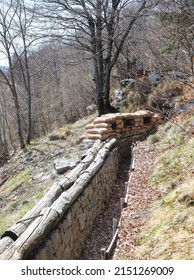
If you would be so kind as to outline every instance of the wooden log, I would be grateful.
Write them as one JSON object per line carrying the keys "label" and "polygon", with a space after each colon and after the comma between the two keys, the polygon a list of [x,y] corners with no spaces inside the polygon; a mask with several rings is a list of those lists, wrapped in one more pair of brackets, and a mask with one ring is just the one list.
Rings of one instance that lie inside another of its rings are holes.
{"label": "wooden log", "polygon": [[119,229],[118,228],[115,232],[114,236],[106,252],[107,259],[109,259],[114,248],[116,243]]}
{"label": "wooden log", "polygon": [[82,192],[93,176],[95,175],[102,165],[107,155],[112,148],[115,144],[116,143],[116,139],[110,139],[109,141],[104,143],[104,147],[100,150],[96,156],[96,157],[90,165],[81,175],[74,183],[72,187],[67,190],[66,192],[62,193],[60,197],[55,201],[51,207],[56,211],[59,213],[60,217],[62,217],[67,210],[73,203]]}
{"label": "wooden log", "polygon": [[104,146],[98,153],[95,159],[88,168],[85,172],[88,172],[90,174],[90,178],[92,178],[97,172],[100,168],[104,162],[104,161],[107,156],[115,146],[116,142],[116,140],[117,139],[113,138],[109,140],[108,141]]}
{"label": "wooden log", "polygon": [[51,188],[45,195],[31,210],[27,212],[21,220],[17,221],[14,225],[9,228],[2,234],[1,238],[4,238],[8,236],[15,240],[21,235],[34,220],[40,213],[45,207],[48,207],[52,205],[54,201],[56,201],[64,191],[71,187],[72,185],[76,180],[79,176],[81,172],[87,168],[94,159],[97,153],[101,148],[101,147],[105,144],[98,140],[94,143],[94,144],[92,148],[88,150],[88,152],[85,158],[70,172],[65,176],[65,178],[56,183],[53,184]]}
{"label": "wooden log", "polygon": [[[114,138],[104,142],[102,150],[99,141],[95,147],[97,154],[94,160],[94,150],[93,148],[89,158],[84,158],[84,167],[88,165],[92,160],[92,162],[89,166],[75,182],[71,188],[69,188],[64,194],[61,190],[61,184],[60,187],[60,192],[57,192],[57,197],[50,194],[49,197],[47,193],[47,197],[52,205],[50,208],[56,213],[58,219],[61,217],[82,191],[91,178],[96,173],[103,163],[107,155],[111,149],[115,146],[116,140]],[[23,258],[26,254],[24,249],[18,250],[14,244],[19,244],[18,243],[22,236],[26,236],[27,233],[36,225],[34,230],[36,231],[37,223],[42,221],[43,217],[44,216],[42,212],[47,209],[43,199],[38,208],[34,208],[30,211],[19,221],[11,228],[10,228],[8,232],[3,235],[3,239],[8,236],[15,234],[15,242],[6,250],[2,258],[10,259],[14,258],[12,259]],[[42,205],[44,205],[43,211],[40,213]],[[14,250],[12,248],[17,252],[15,253],[9,253]],[[34,246],[28,245],[29,248]],[[50,227],[47,224],[46,228]],[[64,187],[65,182],[63,182]],[[32,240],[35,238],[33,236]]]}
{"label": "wooden log", "polygon": [[130,170],[133,171],[134,171],[135,163],[136,154],[135,151],[136,153],[136,149],[137,148],[133,147],[131,149],[131,159]]}
{"label": "wooden log", "polygon": [[136,149],[133,145],[131,148],[131,160],[130,169],[128,182],[125,183],[125,190],[126,192],[124,200],[124,206],[126,206],[128,202],[128,196],[130,184],[134,169],[135,165]]}
{"label": "wooden log", "polygon": [[61,196],[55,201],[51,207],[53,209],[61,216],[59,217],[63,217],[63,216],[68,209],[73,203],[81,193],[90,179],[90,174],[88,173],[84,173],[76,181],[72,187],[65,192],[61,194]]}
{"label": "wooden log", "polygon": [[67,210],[73,203],[77,198],[83,191],[85,187],[89,182],[91,179],[97,172],[102,165],[108,153],[116,143],[116,139],[111,139],[107,142],[104,142],[104,147],[99,151],[94,160],[90,165],[81,175],[74,183],[72,187],[67,190],[66,192],[62,193],[60,197],[55,201],[51,207],[56,211],[57,211],[61,218],[64,215]]}
{"label": "wooden log", "polygon": [[100,252],[101,258],[101,260],[106,260],[106,248],[101,248]]}
{"label": "wooden log", "polygon": [[6,237],[0,240],[0,255],[8,248],[12,245],[14,241],[13,240],[13,239],[9,237]]}
{"label": "wooden log", "polygon": [[61,194],[61,196],[55,201],[51,207],[53,209],[61,216],[59,217],[63,217],[63,216],[68,209],[73,203],[81,193],[90,179],[90,174],[88,173],[83,173],[77,181],[76,179],[76,181],[72,187],[65,192]]}
{"label": "wooden log", "polygon": [[112,227],[113,233],[113,238],[114,236],[117,228],[118,222],[119,221],[115,218],[113,218],[113,229]]}
{"label": "wooden log", "polygon": [[54,183],[51,188],[41,200],[29,211],[18,221],[4,232],[1,237],[1,239],[7,237],[7,236],[11,237],[14,241],[23,233],[34,220],[35,219],[39,216],[40,212],[46,207],[49,207],[60,195],[63,191],[63,190],[59,184],[58,183]]}
{"label": "wooden log", "polygon": [[44,240],[45,237],[56,224],[59,218],[59,217],[58,213],[54,210],[49,208],[44,210],[40,213],[44,214],[36,219],[16,241],[6,250],[0,255],[0,260],[16,260],[27,259],[34,250],[34,249],[38,247],[40,243]]}
{"label": "wooden log", "polygon": [[104,143],[99,140],[96,140],[92,148],[88,150],[88,152],[85,158],[70,172],[61,180],[59,181],[59,185],[64,189],[62,190],[66,190],[73,185],[74,181],[75,182],[82,172],[84,170],[89,166],[94,159],[99,150],[103,147]]}

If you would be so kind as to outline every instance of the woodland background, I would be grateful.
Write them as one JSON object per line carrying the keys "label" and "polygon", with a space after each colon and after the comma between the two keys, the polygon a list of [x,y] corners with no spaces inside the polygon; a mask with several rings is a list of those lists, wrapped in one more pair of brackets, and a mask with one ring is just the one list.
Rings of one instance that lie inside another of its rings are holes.
{"label": "woodland background", "polygon": [[[120,110],[131,112],[139,108],[149,108],[162,112],[168,117],[174,115],[176,106],[172,105],[172,98],[176,97],[176,104],[181,104],[193,114],[193,107],[187,108],[193,101],[194,47],[194,0],[138,1],[75,0],[67,1],[33,1],[5,0],[0,2],[0,55],[1,59],[0,79],[0,164],[4,164],[19,147],[23,149],[35,139],[44,135],[62,125],[73,122],[87,115],[87,105],[95,104],[99,113],[103,112],[101,105],[111,110],[115,105],[114,90],[123,90],[126,95],[125,103],[120,104]],[[121,88],[119,81],[131,78],[136,79],[132,87]],[[94,35],[90,29],[90,19],[94,26]],[[148,79],[148,73],[154,75],[154,80]],[[105,75],[110,75],[105,85]],[[100,74],[96,73],[96,68]]]}

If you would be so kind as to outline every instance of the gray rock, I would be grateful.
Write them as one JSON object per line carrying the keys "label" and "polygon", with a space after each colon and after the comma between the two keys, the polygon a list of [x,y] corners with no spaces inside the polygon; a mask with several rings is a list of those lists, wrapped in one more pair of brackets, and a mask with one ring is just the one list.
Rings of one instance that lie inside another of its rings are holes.
{"label": "gray rock", "polygon": [[55,157],[60,157],[65,155],[66,154],[70,154],[73,150],[73,148],[62,148],[64,149],[57,150],[53,152],[52,156]]}
{"label": "gray rock", "polygon": [[56,159],[58,160],[54,160],[54,169],[56,170],[57,174],[62,174],[68,171],[73,169],[78,163],[78,161],[77,160],[67,159]]}
{"label": "gray rock", "polygon": [[59,134],[52,134],[50,135],[49,136],[49,140],[52,141],[60,140],[60,138]]}
{"label": "gray rock", "polygon": [[32,179],[35,180],[41,180],[44,175],[44,173],[43,172],[39,172],[41,173],[36,173],[38,174],[34,175]]}
{"label": "gray rock", "polygon": [[49,174],[44,174],[46,175],[42,176],[41,181],[47,180],[51,179],[51,175]]}
{"label": "gray rock", "polygon": [[95,141],[96,140],[84,139],[80,144],[80,149],[83,150],[88,149],[92,147]]}

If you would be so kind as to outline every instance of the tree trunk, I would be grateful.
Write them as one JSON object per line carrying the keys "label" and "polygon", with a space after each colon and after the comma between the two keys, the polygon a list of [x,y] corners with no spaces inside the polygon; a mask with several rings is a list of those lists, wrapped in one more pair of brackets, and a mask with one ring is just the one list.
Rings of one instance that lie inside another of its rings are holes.
{"label": "tree trunk", "polygon": [[16,120],[17,131],[20,147],[22,149],[26,148],[25,147],[25,144],[23,138],[21,122],[20,111],[19,103],[18,98],[18,94],[16,89],[16,85],[14,76],[12,59],[11,55],[7,41],[6,42],[6,49],[9,65],[10,73],[11,83],[5,75],[3,75],[11,91],[13,97],[15,110]]}
{"label": "tree trunk", "polygon": [[27,114],[27,127],[26,142],[28,144],[30,144],[31,138],[31,95],[29,95],[28,98],[28,102],[27,107],[28,105]]}
{"label": "tree trunk", "polygon": [[110,87],[111,69],[111,62],[109,58],[108,57],[106,64],[104,61],[104,70],[103,89],[104,105],[104,109],[105,113],[114,113],[119,112],[119,110],[111,105],[110,102]]}
{"label": "tree trunk", "polygon": [[17,132],[18,136],[20,145],[20,148],[23,149],[25,148],[25,144],[23,138],[21,124],[21,120],[19,110],[19,105],[18,100],[16,95],[14,93],[13,99],[14,97],[15,111],[16,116]]}
{"label": "tree trunk", "polygon": [[11,59],[10,55],[9,57],[10,73],[11,76],[12,86],[10,86],[10,87],[12,94],[14,102],[15,108],[16,121],[17,129],[18,139],[19,137],[20,148],[23,149],[25,148],[25,144],[23,138],[21,123],[20,110],[19,104],[18,97],[15,85],[15,81],[13,71]]}

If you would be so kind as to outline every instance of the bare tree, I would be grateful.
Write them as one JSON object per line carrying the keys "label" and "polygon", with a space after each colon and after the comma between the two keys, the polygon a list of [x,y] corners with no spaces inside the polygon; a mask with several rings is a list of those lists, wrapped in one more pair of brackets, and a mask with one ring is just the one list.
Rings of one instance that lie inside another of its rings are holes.
{"label": "bare tree", "polygon": [[32,90],[33,94],[32,105],[33,131],[34,135],[39,136],[59,126],[62,126],[66,123],[74,121],[86,114],[86,107],[91,104],[93,95],[90,61],[87,60],[87,56],[82,52],[76,50],[70,46],[66,46],[55,41],[53,42],[48,42],[42,46],[39,50],[34,51],[30,58],[30,69],[34,69],[36,67],[41,68],[41,64],[46,66],[35,75],[32,78]]}
{"label": "bare tree", "polygon": [[166,0],[161,2],[154,14],[146,21],[142,27],[141,31],[136,37],[136,41],[141,42],[136,49],[136,53],[144,59],[151,68],[159,70],[165,74],[169,74],[169,78],[173,78],[168,71],[178,71],[184,77],[188,77],[188,74],[193,75],[194,73],[194,26],[193,22],[194,10],[194,2],[185,0]]}
{"label": "bare tree", "polygon": [[[37,72],[36,68],[34,72],[30,71],[29,60],[31,50],[34,46],[35,43],[39,38],[36,33],[35,15],[36,1],[31,1],[31,2],[23,0],[5,0],[1,2],[0,19],[0,39],[1,51],[7,59],[8,67],[8,72],[6,73],[0,69],[2,76],[1,82],[7,84],[11,92],[15,107],[16,120],[18,135],[20,146],[23,150],[25,146],[22,125],[21,112],[22,110],[26,112],[25,122],[26,124],[26,143],[29,144],[31,139],[32,122],[31,119],[32,112],[31,111],[32,96],[31,83],[31,77]],[[19,98],[23,89],[23,97],[25,108],[21,108]]]}
{"label": "bare tree", "polygon": [[6,54],[10,71],[10,78],[8,78],[6,74],[1,70],[0,70],[4,80],[0,82],[2,82],[6,83],[9,87],[11,91],[13,98],[15,106],[16,121],[18,134],[21,149],[22,148],[26,147],[25,146],[23,139],[21,124],[20,110],[19,107],[18,96],[16,88],[15,80],[13,72],[13,64],[12,60],[11,49],[12,41],[10,37],[10,26],[14,20],[15,13],[13,13],[9,14],[11,7],[12,3],[7,3],[3,2],[2,5],[0,12],[0,38],[1,46],[4,50],[4,54]]}
{"label": "bare tree", "polygon": [[[156,5],[155,1],[127,1],[115,0],[111,1],[107,0],[69,0],[43,0],[42,2],[46,4],[47,9],[43,14],[51,19],[54,23],[60,25],[64,30],[65,36],[65,43],[73,45],[92,54],[93,68],[93,78],[95,86],[95,94],[99,115],[110,112],[116,112],[115,108],[111,106],[109,98],[110,88],[110,80],[111,72],[121,52],[123,45],[131,30],[135,22],[150,9]],[[59,28],[58,26],[57,33],[62,36],[62,31],[59,32]]]}

